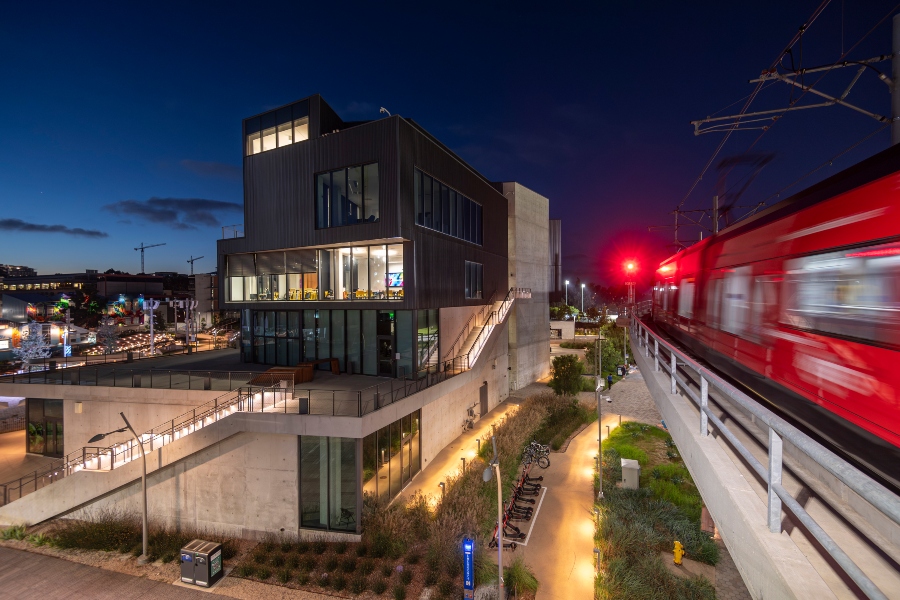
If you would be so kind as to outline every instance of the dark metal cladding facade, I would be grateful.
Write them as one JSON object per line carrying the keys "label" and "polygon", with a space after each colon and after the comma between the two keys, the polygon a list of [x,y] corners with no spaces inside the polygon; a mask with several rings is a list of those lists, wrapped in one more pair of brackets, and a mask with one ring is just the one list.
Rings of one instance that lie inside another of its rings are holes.
{"label": "dark metal cladding facade", "polygon": [[[225,255],[316,246],[357,245],[376,240],[404,240],[404,272],[415,274],[406,281],[403,301],[367,301],[364,306],[354,302],[352,308],[432,308],[484,304],[493,292],[496,300],[504,297],[508,289],[507,256],[507,200],[482,176],[415,124],[396,116],[347,127],[319,95],[309,97],[309,140],[244,157],[244,237],[218,241],[218,273],[226,274]],[[320,172],[378,162],[380,209],[379,221],[316,230],[314,176]],[[483,206],[483,247],[415,224],[414,177],[416,167]],[[464,279],[465,260],[483,264],[483,299],[465,299]],[[276,310],[301,308],[296,302],[265,301],[223,304],[226,309],[249,308]],[[303,303],[302,308],[349,308],[349,303],[324,300]],[[219,277],[220,297],[226,298],[225,276]]]}

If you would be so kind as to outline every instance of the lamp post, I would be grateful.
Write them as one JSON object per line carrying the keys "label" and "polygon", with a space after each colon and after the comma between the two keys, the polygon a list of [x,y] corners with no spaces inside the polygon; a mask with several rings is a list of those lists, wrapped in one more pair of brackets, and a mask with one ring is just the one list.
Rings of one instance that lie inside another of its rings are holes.
{"label": "lamp post", "polygon": [[598,335],[596,343],[596,360],[595,393],[597,404],[598,426],[598,464],[599,484],[598,500],[604,498],[603,491],[602,454],[602,414],[600,392],[602,378],[601,365],[602,367],[601,352],[601,337],[598,329]]}
{"label": "lamp post", "polygon": [[145,564],[149,561],[148,554],[148,519],[147,496],[146,475],[147,471],[146,464],[146,455],[143,444],[133,428],[125,416],[121,411],[120,415],[125,423],[126,427],[109,432],[95,435],[88,442],[89,444],[99,441],[112,434],[126,431],[130,431],[141,450],[142,464],[142,554],[138,559],[138,564]]}
{"label": "lamp post", "polygon": [[581,285],[581,312],[583,315],[584,311],[584,291],[585,285],[583,282]]}
{"label": "lamp post", "polygon": [[498,454],[497,453],[496,437],[492,435],[492,442],[494,454],[493,458],[490,464],[483,473],[483,481],[488,483],[495,474],[497,480],[498,512],[497,538],[498,546],[498,598],[504,598],[503,587],[503,560],[502,556],[503,544],[503,512],[502,493]]}
{"label": "lamp post", "polygon": [[445,493],[445,481],[444,483],[443,481],[438,484],[441,490],[441,497],[442,501],[443,501]]}
{"label": "lamp post", "polygon": [[568,292],[569,280],[565,280],[565,292],[566,306],[568,306],[567,293]]}

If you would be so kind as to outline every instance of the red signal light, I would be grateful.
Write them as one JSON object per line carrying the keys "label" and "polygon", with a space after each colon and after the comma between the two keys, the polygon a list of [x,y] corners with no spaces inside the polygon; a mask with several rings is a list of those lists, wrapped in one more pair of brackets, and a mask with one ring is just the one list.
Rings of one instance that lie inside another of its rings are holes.
{"label": "red signal light", "polygon": [[635,273],[637,269],[637,265],[636,261],[632,260],[628,260],[623,263],[623,268],[625,272],[629,275]]}

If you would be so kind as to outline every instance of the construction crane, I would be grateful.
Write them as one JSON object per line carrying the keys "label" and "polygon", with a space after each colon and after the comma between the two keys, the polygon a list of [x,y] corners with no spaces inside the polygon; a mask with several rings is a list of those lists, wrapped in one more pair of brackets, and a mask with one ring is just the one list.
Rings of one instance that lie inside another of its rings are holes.
{"label": "construction crane", "polygon": [[141,274],[145,274],[144,265],[144,250],[149,248],[166,245],[165,243],[156,244],[150,245],[146,245],[142,242],[140,246],[133,249],[137,251],[140,250],[141,254]]}
{"label": "construction crane", "polygon": [[191,264],[191,270],[190,275],[193,276],[194,274],[194,265],[193,263],[198,260],[204,258],[204,256],[194,258],[192,254],[190,259],[185,262],[187,262]]}

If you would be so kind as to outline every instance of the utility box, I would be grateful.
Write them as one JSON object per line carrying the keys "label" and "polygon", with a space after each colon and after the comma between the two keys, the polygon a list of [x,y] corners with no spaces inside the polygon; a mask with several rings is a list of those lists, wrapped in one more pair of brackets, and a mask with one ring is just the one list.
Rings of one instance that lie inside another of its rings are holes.
{"label": "utility box", "polygon": [[200,540],[193,540],[181,549],[181,582],[188,583],[205,587],[210,587],[224,576],[223,566],[222,544]]}
{"label": "utility box", "polygon": [[637,460],[621,458],[622,480],[622,489],[639,489],[640,465]]}

